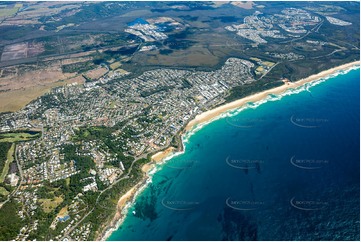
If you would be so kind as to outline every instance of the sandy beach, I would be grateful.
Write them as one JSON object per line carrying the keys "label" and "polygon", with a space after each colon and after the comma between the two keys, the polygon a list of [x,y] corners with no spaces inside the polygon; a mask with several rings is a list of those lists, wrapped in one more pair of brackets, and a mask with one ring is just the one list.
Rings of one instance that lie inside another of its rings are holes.
{"label": "sandy beach", "polygon": [[168,147],[170,148],[165,149],[167,150],[161,151],[157,153],[151,157],[153,161],[158,162],[160,162],[169,155],[173,153],[176,149],[173,147]]}
{"label": "sandy beach", "polygon": [[[249,102],[254,102],[262,100],[271,94],[280,94],[291,88],[299,87],[305,84],[328,76],[338,71],[345,70],[355,66],[360,65],[360,61],[345,64],[322,72],[308,77],[295,82],[285,82],[285,84],[281,86],[257,93],[235,101],[218,107],[198,115],[188,123],[183,133],[190,131],[195,126],[207,122],[228,111],[239,108],[241,107]],[[176,151],[175,147],[170,147],[165,150],[159,152],[152,156],[152,161],[141,168],[144,173],[144,179],[130,190],[119,199],[116,210],[116,214],[107,228],[101,236],[101,240],[106,240],[114,230],[118,228],[124,219],[124,209],[126,209],[126,204],[130,201],[134,200],[138,190],[143,186],[149,177],[148,172],[154,168],[156,164],[163,161],[167,157]]]}
{"label": "sandy beach", "polygon": [[168,147],[166,150],[162,151],[159,152],[155,154],[151,157],[152,160],[153,161],[142,166],[142,171],[145,173],[147,173],[154,168],[156,164],[161,162],[167,157],[173,153],[176,149],[173,147]]}
{"label": "sandy beach", "polygon": [[309,82],[315,81],[322,78],[326,77],[338,71],[345,70],[357,65],[361,65],[359,61],[345,64],[319,73],[300,80],[295,82],[285,82],[285,84],[281,86],[260,92],[246,97],[218,107],[214,109],[205,112],[198,115],[192,120],[188,123],[186,127],[186,131],[190,131],[194,126],[207,122],[224,113],[231,110],[239,108],[249,102],[254,102],[259,101],[267,97],[268,95],[273,94],[277,95],[282,93],[286,91],[291,88],[299,87]]}
{"label": "sandy beach", "polygon": [[168,147],[166,150],[158,152],[151,157],[152,161],[142,166],[142,170],[145,175],[141,182],[134,186],[118,200],[115,214],[109,225],[107,227],[105,231],[101,234],[101,238],[97,239],[103,241],[107,239],[111,234],[115,228],[118,228],[123,221],[125,215],[124,214],[126,207],[127,203],[133,200],[138,191],[146,182],[149,177],[148,172],[154,168],[156,164],[161,162],[176,150],[174,147]]}
{"label": "sandy beach", "polygon": [[133,187],[125,194],[119,199],[117,204],[116,211],[116,212],[110,223],[106,226],[106,228],[100,235],[96,240],[100,240],[105,241],[111,234],[114,230],[120,226],[124,219],[124,214],[122,214],[123,210],[124,210],[127,203],[127,202],[132,200],[135,194],[138,187],[138,183],[137,185]]}

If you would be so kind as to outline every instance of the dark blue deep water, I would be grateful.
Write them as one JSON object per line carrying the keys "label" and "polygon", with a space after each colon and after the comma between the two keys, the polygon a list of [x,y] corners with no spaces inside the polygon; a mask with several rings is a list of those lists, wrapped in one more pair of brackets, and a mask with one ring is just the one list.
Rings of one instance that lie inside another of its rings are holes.
{"label": "dark blue deep water", "polygon": [[[304,91],[285,96],[280,100],[272,101],[244,110],[236,115],[219,119],[205,126],[187,139],[185,153],[177,156],[166,162],[153,176],[152,183],[137,197],[136,202],[132,205],[122,226],[110,236],[109,240],[359,240],[360,188],[360,148],[359,137],[360,130],[359,109],[360,71],[358,69],[329,79]],[[278,99],[274,96],[269,99]]]}

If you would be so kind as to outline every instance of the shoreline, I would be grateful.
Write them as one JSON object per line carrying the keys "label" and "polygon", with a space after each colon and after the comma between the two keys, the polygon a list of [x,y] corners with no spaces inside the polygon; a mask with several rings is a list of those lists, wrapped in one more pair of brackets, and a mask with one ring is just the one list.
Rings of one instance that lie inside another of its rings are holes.
{"label": "shoreline", "polygon": [[162,163],[165,158],[176,151],[176,148],[171,146],[164,150],[165,151],[160,151],[155,154],[151,157],[151,162],[144,164],[141,169],[144,174],[144,176],[141,181],[131,188],[123,195],[119,198],[116,208],[116,212],[110,222],[100,234],[97,239],[103,241],[107,240],[114,231],[119,228],[119,227],[123,222],[130,206],[134,201],[138,194],[146,187],[148,179],[152,177],[148,174],[156,167],[157,164]]}
{"label": "shoreline", "polygon": [[176,148],[175,148],[171,146],[169,147],[163,151],[160,151],[155,154],[151,157],[152,162],[148,163],[144,165],[143,164],[142,171],[146,173],[147,173],[154,168],[156,164],[160,163],[170,155],[176,152]]}
{"label": "shoreline", "polygon": [[[284,85],[266,90],[234,101],[220,106],[202,113],[198,115],[188,122],[184,129],[179,133],[183,136],[194,129],[197,126],[209,122],[218,117],[226,112],[240,108],[249,102],[256,102],[267,98],[269,94],[278,95],[283,93],[290,89],[301,87],[307,83],[313,82],[331,75],[339,71],[347,70],[355,66],[360,66],[360,61],[356,61],[332,68],[310,76],[294,82],[284,81]],[[133,201],[129,204],[133,203],[137,196],[145,187],[149,178],[151,177],[149,173],[156,167],[156,164],[162,163],[168,157],[176,152],[184,152],[184,149],[177,151],[174,147],[170,146],[170,147],[153,155],[150,162],[142,166],[142,170],[145,174],[142,180],[134,186],[118,200],[115,214],[111,221],[101,233],[98,239],[104,241],[108,239],[113,232],[119,228],[123,222],[127,214],[129,201]],[[182,147],[184,147],[183,140],[181,137]]]}
{"label": "shoreline", "polygon": [[337,72],[342,70],[346,70],[356,65],[360,65],[360,61],[355,61],[323,71],[317,74],[312,75],[308,77],[295,82],[287,82],[286,80],[284,85],[266,90],[234,101],[220,106],[210,110],[202,113],[198,115],[186,125],[185,133],[191,131],[194,127],[194,126],[208,122],[224,113],[241,107],[249,102],[255,102],[260,101],[266,98],[271,94],[278,95],[288,90],[288,89],[300,87],[307,83],[315,81],[324,78]]}

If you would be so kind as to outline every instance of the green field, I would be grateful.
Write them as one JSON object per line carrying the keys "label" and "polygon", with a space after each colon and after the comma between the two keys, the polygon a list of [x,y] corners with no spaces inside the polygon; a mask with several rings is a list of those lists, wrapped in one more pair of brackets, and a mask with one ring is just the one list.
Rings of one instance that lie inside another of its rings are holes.
{"label": "green field", "polygon": [[2,171],[6,160],[7,160],[7,156],[8,152],[11,147],[12,144],[10,143],[3,142],[1,143],[0,141],[0,172]]}
{"label": "green field", "polygon": [[53,199],[39,199],[39,201],[43,210],[45,213],[49,213],[53,211],[57,206],[63,202],[63,198],[61,197],[56,197]]}
{"label": "green field", "polygon": [[0,195],[7,196],[9,193],[4,187],[0,187]]}
{"label": "green field", "polygon": [[4,167],[0,176],[0,183],[3,183],[8,172],[9,168],[9,166],[14,159],[14,156],[13,156],[15,148],[15,145],[14,142],[8,152],[7,156],[7,160],[5,162]]}
{"label": "green field", "polygon": [[118,61],[119,62],[115,62],[110,65],[110,67],[113,71],[114,70],[120,67],[122,64]]}
{"label": "green field", "polygon": [[0,9],[0,17],[8,17],[14,15],[19,9],[19,7],[15,7],[11,8],[6,8]]}
{"label": "green field", "polygon": [[27,141],[39,138],[40,137],[40,133],[33,134],[25,132],[15,132],[13,133],[4,133],[0,134],[0,142],[10,142],[10,143],[22,141]]}

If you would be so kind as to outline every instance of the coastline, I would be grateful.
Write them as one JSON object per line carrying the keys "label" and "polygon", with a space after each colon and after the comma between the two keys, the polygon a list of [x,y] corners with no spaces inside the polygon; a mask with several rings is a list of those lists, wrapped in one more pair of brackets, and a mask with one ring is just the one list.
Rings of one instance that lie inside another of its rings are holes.
{"label": "coastline", "polygon": [[137,184],[131,188],[123,195],[119,198],[116,208],[116,212],[114,216],[110,222],[100,234],[97,239],[98,240],[105,241],[123,222],[126,216],[127,211],[129,207],[134,201],[138,194],[145,188],[150,177],[150,173],[156,166],[156,164],[163,162],[164,159],[173,153],[176,149],[171,146],[164,150],[165,151],[160,151],[155,154],[151,157],[151,162],[144,164],[141,169],[145,175],[141,181]]}
{"label": "coastline", "polygon": [[[202,113],[198,115],[187,124],[181,132],[181,136],[193,130],[197,126],[205,123],[210,122],[226,112],[240,108],[249,102],[255,102],[260,101],[266,98],[271,94],[278,95],[283,93],[290,89],[301,87],[307,83],[313,82],[331,75],[339,71],[347,70],[355,66],[360,66],[360,61],[356,61],[329,69],[294,82],[285,81],[284,85],[266,90],[237,100],[220,106]],[[171,146],[165,150],[159,152],[152,156],[151,162],[143,165],[142,170],[145,175],[141,182],[140,182],[132,188],[118,200],[115,214],[111,221],[101,233],[98,239],[104,241],[122,224],[126,216],[128,208],[135,200],[137,196],[147,185],[147,180],[151,177],[149,173],[154,169],[157,163],[161,163],[177,150]]]}
{"label": "coastline", "polygon": [[241,107],[249,102],[254,102],[259,101],[266,98],[268,95],[273,94],[277,95],[282,93],[286,91],[291,88],[296,88],[301,86],[307,83],[315,81],[328,76],[342,70],[346,70],[356,65],[360,65],[360,61],[355,61],[323,71],[317,74],[312,75],[308,77],[295,82],[285,82],[285,84],[281,86],[263,91],[243,98],[237,100],[223,105],[205,112],[198,115],[192,120],[188,123],[185,129],[185,132],[192,130],[195,126],[210,121],[223,113],[231,110],[236,109]]}
{"label": "coastline", "polygon": [[145,164],[142,167],[142,171],[147,174],[150,171],[154,168],[157,163],[160,163],[166,158],[170,155],[177,150],[173,147],[171,146],[169,147],[163,151],[160,151],[155,154],[151,157],[152,162]]}

